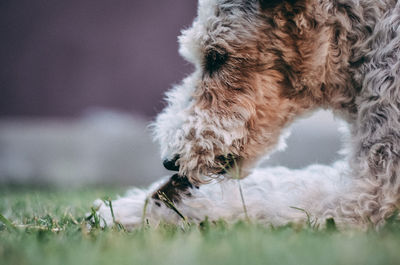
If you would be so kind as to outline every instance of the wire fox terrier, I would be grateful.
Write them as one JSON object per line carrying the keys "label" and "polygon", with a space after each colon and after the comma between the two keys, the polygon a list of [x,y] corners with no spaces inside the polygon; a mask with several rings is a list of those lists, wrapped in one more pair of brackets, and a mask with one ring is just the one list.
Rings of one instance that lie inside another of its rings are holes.
{"label": "wire fox terrier", "polygon": [[[379,226],[399,208],[400,198],[400,3],[396,0],[199,0],[198,15],[189,29],[184,30],[179,38],[180,54],[195,66],[194,72],[166,94],[168,104],[153,125],[155,138],[161,145],[161,152],[165,168],[178,171],[172,178],[156,183],[146,190],[133,190],[125,197],[114,201],[115,221],[130,227],[139,226],[144,218],[155,224],[161,220],[178,223],[183,215],[193,222],[200,221],[207,217],[212,220],[223,218],[229,222],[246,217],[267,224],[280,225],[290,222],[300,222],[306,219],[303,209],[320,221],[333,217],[338,224],[362,227]],[[345,160],[329,166],[314,165],[302,170],[291,170],[284,168],[254,168],[258,160],[276,147],[283,129],[296,119],[319,108],[328,109],[348,123],[349,130],[348,153]],[[109,225],[113,222],[107,205],[101,203],[99,213]]]}

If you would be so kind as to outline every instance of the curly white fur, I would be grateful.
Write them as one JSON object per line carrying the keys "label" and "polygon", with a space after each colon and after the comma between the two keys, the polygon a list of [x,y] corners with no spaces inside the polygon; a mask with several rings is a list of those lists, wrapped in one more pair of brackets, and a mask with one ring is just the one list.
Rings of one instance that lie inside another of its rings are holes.
{"label": "curly white fur", "polygon": [[[338,200],[352,189],[352,182],[348,175],[345,162],[336,162],[333,166],[314,165],[301,170],[292,170],[281,167],[273,168],[257,169],[240,183],[243,191],[244,206],[241,199],[238,181],[233,179],[220,182],[216,182],[202,186],[198,189],[193,189],[191,197],[184,198],[181,202],[176,205],[179,211],[192,222],[201,222],[207,217],[211,220],[223,219],[228,222],[234,222],[241,219],[245,220],[244,204],[246,206],[248,217],[252,220],[263,224],[282,225],[292,222],[307,222],[306,212],[311,215],[315,222],[324,222],[326,218],[332,217],[326,210],[335,208]],[[115,221],[124,225],[129,229],[142,226],[142,220],[147,220],[151,225],[156,225],[161,221],[178,224],[183,221],[176,213],[164,205],[158,206],[151,199],[143,216],[145,200],[168,178],[166,178],[146,189],[133,189],[124,196],[112,202],[115,216]],[[96,203],[99,208],[99,213],[110,227],[113,223],[110,208],[98,199]]]}

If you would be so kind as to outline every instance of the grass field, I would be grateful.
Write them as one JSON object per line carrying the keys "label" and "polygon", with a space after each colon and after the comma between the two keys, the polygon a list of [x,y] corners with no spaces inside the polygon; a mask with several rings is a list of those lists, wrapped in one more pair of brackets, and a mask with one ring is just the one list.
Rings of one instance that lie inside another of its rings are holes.
{"label": "grass field", "polygon": [[[244,222],[228,225],[222,221],[215,223],[205,222],[201,225],[191,225],[185,228],[164,224],[157,227],[145,227],[128,233],[116,227],[104,229],[96,228],[89,231],[84,216],[89,210],[94,199],[107,196],[114,198],[121,189],[101,189],[97,188],[68,191],[25,190],[0,188],[0,213],[8,219],[0,219],[0,265],[38,264],[43,265],[52,264],[107,265],[128,264],[172,264],[176,265],[203,264],[211,265],[216,264],[278,264],[400,264],[400,222],[392,221],[379,232],[372,231],[364,232],[353,231],[339,232],[332,228],[328,230],[317,230],[310,227],[287,226],[277,228],[265,227]],[[14,224],[8,224],[9,219]]]}

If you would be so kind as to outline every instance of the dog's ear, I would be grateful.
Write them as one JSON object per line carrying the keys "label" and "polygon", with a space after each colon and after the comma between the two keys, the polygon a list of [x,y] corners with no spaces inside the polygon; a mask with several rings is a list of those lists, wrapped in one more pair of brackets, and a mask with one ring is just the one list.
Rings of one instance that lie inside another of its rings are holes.
{"label": "dog's ear", "polygon": [[259,0],[261,9],[264,9],[262,10],[273,8],[285,2],[286,2],[290,4],[294,4],[299,0]]}

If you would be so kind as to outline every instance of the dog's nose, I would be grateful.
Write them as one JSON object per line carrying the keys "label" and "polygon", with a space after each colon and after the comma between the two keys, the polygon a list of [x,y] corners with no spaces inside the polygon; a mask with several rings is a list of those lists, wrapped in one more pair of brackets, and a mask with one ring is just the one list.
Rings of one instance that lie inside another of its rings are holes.
{"label": "dog's nose", "polygon": [[179,158],[179,155],[175,155],[173,159],[166,159],[163,161],[163,165],[167,170],[174,171],[179,171],[179,165],[176,164],[176,162]]}

